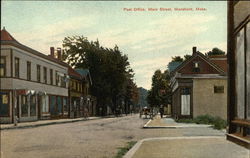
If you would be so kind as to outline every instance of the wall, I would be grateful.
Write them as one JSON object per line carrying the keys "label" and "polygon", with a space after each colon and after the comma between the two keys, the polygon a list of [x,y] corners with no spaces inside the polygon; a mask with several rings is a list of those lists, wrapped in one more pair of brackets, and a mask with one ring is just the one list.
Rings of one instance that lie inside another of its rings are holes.
{"label": "wall", "polygon": [[[193,82],[193,116],[196,117],[200,115],[209,114],[213,116],[218,116],[226,120],[227,118],[227,80],[225,79],[194,79]],[[214,86],[224,86],[224,93],[214,93]]]}

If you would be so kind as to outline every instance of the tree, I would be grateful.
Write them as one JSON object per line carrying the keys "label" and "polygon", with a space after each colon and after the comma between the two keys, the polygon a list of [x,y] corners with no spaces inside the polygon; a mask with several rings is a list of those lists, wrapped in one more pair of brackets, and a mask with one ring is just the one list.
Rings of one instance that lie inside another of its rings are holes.
{"label": "tree", "polygon": [[168,71],[169,70],[167,70],[162,73],[160,70],[156,70],[152,78],[152,83],[151,88],[148,93],[147,100],[150,106],[153,107],[157,107],[162,104],[167,104],[168,102],[168,97],[171,91],[170,86],[169,88],[170,75]]}
{"label": "tree", "polygon": [[94,41],[90,41],[85,37],[81,36],[65,37],[63,43],[63,58],[67,63],[76,68],[85,68],[89,69],[92,78],[93,84],[90,90],[91,94],[97,97],[97,108],[100,107],[103,109],[100,114],[104,115],[106,112],[107,106],[109,106],[113,112],[124,102],[125,97],[133,97],[131,96],[126,96],[128,90],[129,90],[127,86],[129,82],[133,81],[133,71],[130,67],[127,55],[125,55],[120,51],[118,45],[113,48],[105,48],[100,45],[98,40]]}
{"label": "tree", "polygon": [[225,55],[225,52],[221,50],[220,49],[215,47],[216,48],[211,49],[213,50],[206,53],[204,54],[208,56],[217,55]]}
{"label": "tree", "polygon": [[170,62],[183,62],[184,60],[182,57],[178,56],[174,56],[173,58],[172,56],[172,61]]}
{"label": "tree", "polygon": [[184,61],[185,61],[192,57],[192,55],[187,54],[185,55],[184,56]]}

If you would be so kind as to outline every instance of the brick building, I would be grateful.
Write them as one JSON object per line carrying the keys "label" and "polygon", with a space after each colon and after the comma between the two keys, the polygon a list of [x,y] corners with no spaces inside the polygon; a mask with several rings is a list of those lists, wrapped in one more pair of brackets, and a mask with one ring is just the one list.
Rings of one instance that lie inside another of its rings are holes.
{"label": "brick building", "polygon": [[208,57],[197,51],[196,52],[196,47],[193,47],[193,55],[188,59],[178,66],[175,70],[171,72],[171,80],[170,82],[172,90],[172,115],[175,119],[186,118],[193,118],[202,115],[208,114],[214,116],[218,116],[226,120],[227,118],[227,60],[226,56],[212,56]]}

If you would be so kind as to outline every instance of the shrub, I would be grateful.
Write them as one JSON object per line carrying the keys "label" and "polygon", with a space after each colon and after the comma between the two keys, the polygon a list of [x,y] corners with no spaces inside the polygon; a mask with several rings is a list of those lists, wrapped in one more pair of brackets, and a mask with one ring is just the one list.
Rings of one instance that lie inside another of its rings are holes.
{"label": "shrub", "polygon": [[191,123],[202,124],[206,124],[213,125],[213,128],[216,129],[220,130],[226,128],[227,124],[227,121],[226,121],[219,117],[214,117],[210,115],[206,114],[207,115],[202,115],[195,117],[197,118],[191,119],[181,119],[177,120],[177,122],[182,123]]}
{"label": "shrub", "polygon": [[126,147],[119,148],[119,150],[117,154],[114,158],[121,158],[133,147],[136,143],[136,141],[131,141],[129,142],[128,142]]}

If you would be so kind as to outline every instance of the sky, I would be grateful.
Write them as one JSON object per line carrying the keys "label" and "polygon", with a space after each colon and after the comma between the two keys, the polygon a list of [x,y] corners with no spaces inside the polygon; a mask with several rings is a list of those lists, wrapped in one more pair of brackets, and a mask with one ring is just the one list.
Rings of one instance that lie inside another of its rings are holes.
{"label": "sky", "polygon": [[[1,1],[1,29],[5,26],[6,30],[19,42],[40,52],[48,55],[50,46],[58,47],[62,47],[62,42],[65,37],[76,35],[82,35],[90,40],[95,41],[97,38],[103,47],[113,48],[116,44],[122,52],[128,56],[131,67],[135,73],[135,81],[138,87],[143,87],[150,90],[152,76],[158,68],[162,71],[166,70],[172,56],[183,56],[186,54],[192,54],[192,47],[196,46],[198,51],[205,53],[215,47],[219,48],[226,52],[227,30],[227,1],[135,1],[26,1],[22,2],[14,1]],[[161,12],[160,8],[169,8],[172,10],[167,9]],[[155,8],[159,10],[150,11],[149,8]],[[182,11],[181,8],[187,8]],[[204,8],[198,10],[195,8]],[[192,10],[187,9],[192,7]]]}

